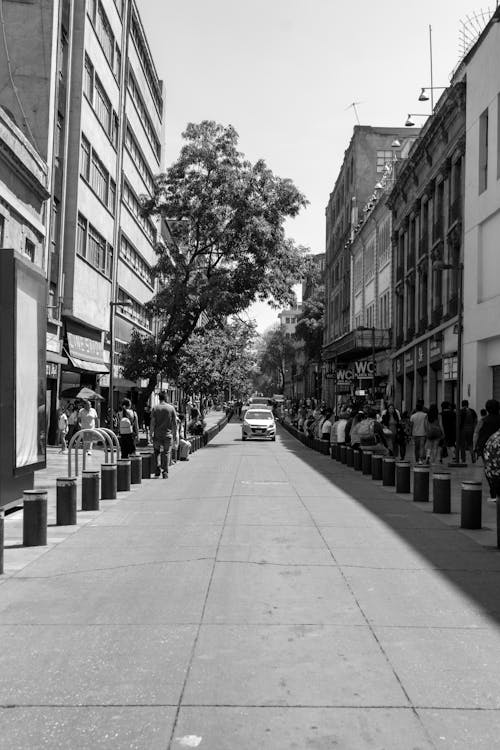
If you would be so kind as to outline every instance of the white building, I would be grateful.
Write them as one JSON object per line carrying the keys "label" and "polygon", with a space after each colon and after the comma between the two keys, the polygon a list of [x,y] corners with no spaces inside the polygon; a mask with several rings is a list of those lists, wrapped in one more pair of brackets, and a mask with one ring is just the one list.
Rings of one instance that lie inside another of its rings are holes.
{"label": "white building", "polygon": [[463,395],[477,409],[483,406],[486,399],[493,397],[500,399],[500,23],[500,9],[498,7],[478,41],[465,59],[467,86],[466,113],[466,173],[464,235],[464,329],[463,352]]}

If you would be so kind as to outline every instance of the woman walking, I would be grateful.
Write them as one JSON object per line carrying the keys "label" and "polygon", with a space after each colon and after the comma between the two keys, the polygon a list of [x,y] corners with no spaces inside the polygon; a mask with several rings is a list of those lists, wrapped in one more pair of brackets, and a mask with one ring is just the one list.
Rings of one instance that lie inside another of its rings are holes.
{"label": "woman walking", "polygon": [[436,404],[431,404],[428,411],[425,422],[426,438],[425,446],[426,452],[426,464],[436,463],[437,455],[440,442],[444,434],[440,422],[438,409]]}

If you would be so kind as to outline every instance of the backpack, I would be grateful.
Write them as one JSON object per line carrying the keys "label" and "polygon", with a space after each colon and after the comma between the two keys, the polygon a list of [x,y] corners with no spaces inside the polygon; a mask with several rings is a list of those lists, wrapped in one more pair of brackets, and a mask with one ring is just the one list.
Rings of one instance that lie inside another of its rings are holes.
{"label": "backpack", "polygon": [[375,445],[377,442],[374,425],[375,420],[372,418],[368,418],[361,421],[358,426],[358,433],[361,445]]}
{"label": "backpack", "polygon": [[119,428],[120,434],[132,434],[133,430],[132,424],[133,416],[131,412],[127,411],[122,413],[119,424]]}

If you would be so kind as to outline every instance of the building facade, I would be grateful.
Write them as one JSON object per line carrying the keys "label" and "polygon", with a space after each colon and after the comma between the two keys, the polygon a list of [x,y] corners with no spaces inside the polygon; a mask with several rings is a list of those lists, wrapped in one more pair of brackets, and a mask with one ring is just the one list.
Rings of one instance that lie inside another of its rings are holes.
{"label": "building facade", "polygon": [[393,375],[391,397],[399,409],[411,410],[420,398],[426,403],[440,403],[444,400],[456,402],[457,384],[458,313],[460,290],[460,268],[463,252],[464,159],[465,145],[465,83],[458,75],[441,97],[406,159],[399,170],[389,200],[392,211],[393,277]]}
{"label": "building facade", "polygon": [[490,22],[476,44],[463,62],[467,83],[466,106],[466,142],[465,152],[466,196],[464,222],[464,328],[463,351],[463,392],[477,411],[483,406],[486,399],[493,397],[500,400],[500,277],[498,271],[500,223],[500,9],[497,8]]}
{"label": "building facade", "polygon": [[[121,396],[134,390],[134,402],[139,401],[140,384],[121,380],[118,359],[134,328],[147,334],[153,326],[144,306],[154,293],[152,270],[155,261],[156,225],[141,215],[141,196],[153,192],[155,175],[160,171],[163,134],[163,93],[135,0],[48,0],[40,3],[41,14],[33,14],[31,4],[4,2],[5,27],[12,65],[0,75],[0,103],[14,110],[40,154],[47,154],[50,176],[49,216],[45,259],[48,281],[48,389],[53,394],[52,409],[53,418],[59,397],[73,397],[82,385],[97,391],[109,401],[109,367],[114,366],[115,406]],[[8,84],[11,75],[16,91]],[[54,439],[54,419],[51,431]]]}
{"label": "building facade", "polygon": [[[353,330],[352,247],[353,231],[360,221],[359,210],[367,204],[377,183],[383,175],[387,164],[398,158],[407,141],[415,138],[419,129],[356,126],[350,143],[345,153],[343,163],[326,207],[325,324],[323,356],[325,375],[322,392],[324,400],[333,405],[339,394],[336,384],[335,369],[347,370],[347,364],[363,359],[369,360],[372,353],[372,335]],[[378,352],[387,346],[386,337],[375,332],[375,347]]]}

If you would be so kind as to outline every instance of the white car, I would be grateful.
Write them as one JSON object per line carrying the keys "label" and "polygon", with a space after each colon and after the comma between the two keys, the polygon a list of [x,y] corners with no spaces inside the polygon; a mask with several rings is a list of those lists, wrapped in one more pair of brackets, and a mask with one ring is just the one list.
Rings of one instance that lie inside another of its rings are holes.
{"label": "white car", "polygon": [[276,437],[276,425],[272,411],[266,408],[251,406],[246,411],[243,418],[242,431],[242,440],[244,441],[250,438],[266,438],[275,441]]}

